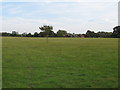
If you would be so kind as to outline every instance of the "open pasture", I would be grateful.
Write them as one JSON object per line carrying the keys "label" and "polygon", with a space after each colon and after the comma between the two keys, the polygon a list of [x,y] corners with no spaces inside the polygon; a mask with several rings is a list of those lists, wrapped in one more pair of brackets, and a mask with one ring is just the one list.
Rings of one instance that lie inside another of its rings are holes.
{"label": "open pasture", "polygon": [[3,37],[2,40],[2,58],[3,74],[2,79],[3,77],[3,82],[2,84],[3,88],[105,88],[109,87],[113,88],[118,87],[118,39],[108,38],[49,38],[48,43],[46,42],[46,38],[36,38],[16,37]]}

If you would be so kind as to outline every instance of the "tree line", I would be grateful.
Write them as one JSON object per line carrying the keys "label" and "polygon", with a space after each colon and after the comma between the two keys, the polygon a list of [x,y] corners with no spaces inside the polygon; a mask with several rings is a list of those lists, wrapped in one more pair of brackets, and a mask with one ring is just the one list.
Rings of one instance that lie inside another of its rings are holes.
{"label": "tree line", "polygon": [[18,32],[14,31],[11,32],[13,33],[2,32],[2,34],[1,32],[2,36],[6,36],[21,37],[48,37],[46,38],[51,37],[83,37],[98,38],[120,38],[120,26],[117,26],[113,28],[113,32],[108,32],[100,31],[96,33],[94,31],[88,30],[87,31],[85,34],[79,34],[71,33],[67,33],[67,31],[65,30],[58,30],[56,34],[53,30],[53,26],[48,25],[44,25],[38,28],[42,31],[38,33],[39,32],[34,32],[34,34],[30,33],[25,33],[19,34]]}

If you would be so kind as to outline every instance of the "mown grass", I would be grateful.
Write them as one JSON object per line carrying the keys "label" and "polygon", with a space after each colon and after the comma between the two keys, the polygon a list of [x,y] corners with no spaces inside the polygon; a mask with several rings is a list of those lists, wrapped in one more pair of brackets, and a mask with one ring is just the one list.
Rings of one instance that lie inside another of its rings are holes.
{"label": "mown grass", "polygon": [[2,38],[3,42],[2,44],[3,54],[2,64],[3,66],[3,88],[109,88],[107,87],[113,88],[118,87],[118,39],[104,38],[49,38],[48,44],[46,41],[46,38],[37,38],[15,37],[4,37]]}

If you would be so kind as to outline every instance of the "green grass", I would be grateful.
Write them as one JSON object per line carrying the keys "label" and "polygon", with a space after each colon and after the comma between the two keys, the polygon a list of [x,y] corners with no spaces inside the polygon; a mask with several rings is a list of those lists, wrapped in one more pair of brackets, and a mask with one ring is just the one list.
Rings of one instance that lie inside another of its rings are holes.
{"label": "green grass", "polygon": [[4,37],[2,38],[3,42],[2,44],[3,54],[2,62],[3,68],[3,88],[109,88],[114,88],[118,87],[118,39],[106,38],[49,38],[49,42],[47,44],[46,39],[47,38],[39,38],[11,37]]}

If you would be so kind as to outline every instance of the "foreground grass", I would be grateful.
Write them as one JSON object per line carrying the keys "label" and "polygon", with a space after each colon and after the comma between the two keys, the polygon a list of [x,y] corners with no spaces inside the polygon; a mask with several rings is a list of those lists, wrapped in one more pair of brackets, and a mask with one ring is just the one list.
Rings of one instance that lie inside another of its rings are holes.
{"label": "foreground grass", "polygon": [[118,87],[118,56],[118,39],[93,38],[49,38],[49,42],[47,43],[45,38],[27,38],[3,37],[3,68],[3,88],[105,88],[109,87],[113,88]]}

